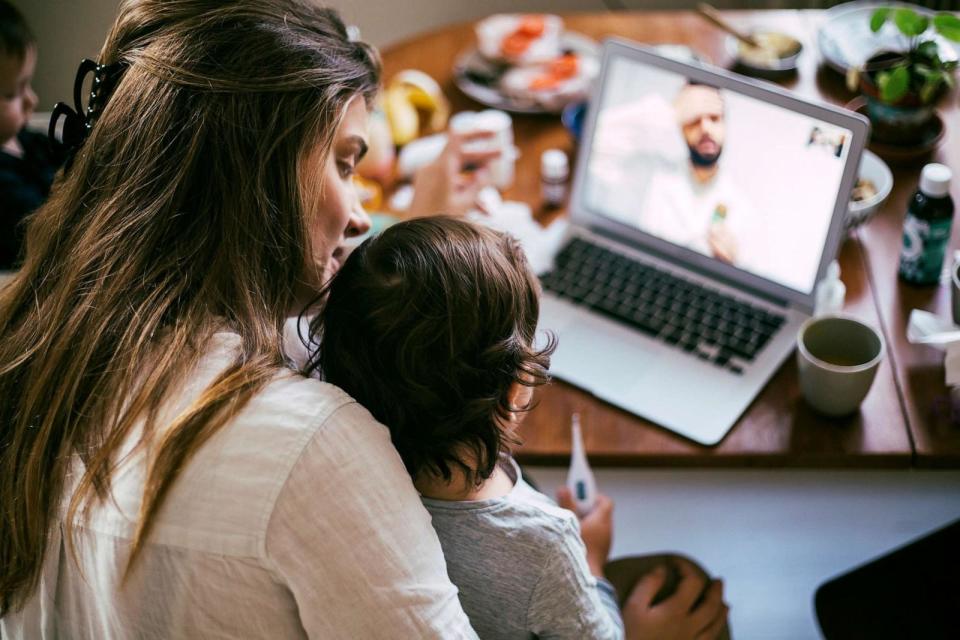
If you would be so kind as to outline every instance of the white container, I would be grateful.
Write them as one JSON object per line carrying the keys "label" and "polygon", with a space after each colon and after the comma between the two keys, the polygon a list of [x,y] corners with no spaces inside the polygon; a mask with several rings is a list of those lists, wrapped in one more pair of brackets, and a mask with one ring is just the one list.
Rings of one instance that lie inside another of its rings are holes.
{"label": "white container", "polygon": [[828,314],[835,314],[841,312],[845,303],[846,287],[840,279],[840,268],[838,262],[835,260],[830,263],[824,278],[818,283],[815,293],[815,303],[814,316],[820,316]]}
{"label": "white container", "polygon": [[481,152],[493,149],[499,150],[500,156],[489,164],[494,185],[501,189],[509,188],[513,184],[515,176],[515,165],[517,154],[514,144],[512,119],[506,112],[492,109],[479,112],[466,111],[455,114],[450,120],[449,127],[451,131],[461,134],[467,134],[482,131],[488,131],[494,134],[492,141],[485,140],[467,144],[464,148],[466,151]]}

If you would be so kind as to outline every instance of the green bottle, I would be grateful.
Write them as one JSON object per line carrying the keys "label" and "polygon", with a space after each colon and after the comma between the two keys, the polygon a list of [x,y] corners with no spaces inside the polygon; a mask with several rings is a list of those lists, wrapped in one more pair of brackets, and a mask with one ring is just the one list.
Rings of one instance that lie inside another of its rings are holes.
{"label": "green bottle", "polygon": [[933,163],[925,166],[921,174],[919,189],[910,200],[903,228],[903,241],[900,259],[899,275],[902,279],[913,284],[929,285],[938,283],[950,236],[954,206],[949,191],[952,171],[944,165]]}

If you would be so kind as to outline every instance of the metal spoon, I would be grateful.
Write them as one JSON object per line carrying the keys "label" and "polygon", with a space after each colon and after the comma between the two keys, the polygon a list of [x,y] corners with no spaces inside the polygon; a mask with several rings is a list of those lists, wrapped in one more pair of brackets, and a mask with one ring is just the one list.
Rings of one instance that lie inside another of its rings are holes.
{"label": "metal spoon", "polygon": [[764,47],[751,36],[742,32],[728,23],[715,8],[708,4],[701,2],[696,7],[696,11],[704,18],[719,28],[730,34],[740,41],[749,46],[757,48],[762,48]]}

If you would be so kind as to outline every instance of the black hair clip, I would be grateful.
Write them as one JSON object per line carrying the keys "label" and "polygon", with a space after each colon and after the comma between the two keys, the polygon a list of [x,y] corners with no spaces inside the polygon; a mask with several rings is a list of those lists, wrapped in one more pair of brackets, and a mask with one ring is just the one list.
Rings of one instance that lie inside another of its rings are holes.
{"label": "black hair clip", "polygon": [[[56,152],[65,156],[67,169],[72,163],[73,158],[85,141],[127,66],[123,61],[107,65],[101,65],[89,59],[83,59],[78,69],[73,90],[74,109],[62,102],[56,103],[51,118],[48,133],[51,144]],[[81,96],[86,76],[92,71],[94,75],[86,109],[84,109]],[[56,135],[57,124],[63,116],[63,125],[59,141]]]}

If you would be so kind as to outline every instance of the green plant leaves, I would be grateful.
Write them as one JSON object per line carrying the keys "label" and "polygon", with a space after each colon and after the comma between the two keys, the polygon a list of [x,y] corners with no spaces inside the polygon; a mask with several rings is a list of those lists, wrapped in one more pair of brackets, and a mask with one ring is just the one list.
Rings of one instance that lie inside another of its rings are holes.
{"label": "green plant leaves", "polygon": [[924,58],[932,62],[939,62],[939,48],[935,40],[925,40],[917,45],[916,49],[920,57]]}
{"label": "green plant leaves", "polygon": [[871,16],[870,25],[871,30],[875,33],[879,31],[888,18],[891,10],[890,8],[880,8],[875,10]]}
{"label": "green plant leaves", "polygon": [[944,85],[951,87],[955,84],[953,73],[958,65],[956,61],[943,62],[940,57],[940,50],[936,40],[920,38],[932,26],[936,32],[953,41],[960,42],[960,17],[951,13],[943,12],[935,15],[932,19],[909,8],[882,7],[875,10],[870,16],[870,29],[875,33],[881,30],[886,22],[892,21],[903,35],[910,39],[909,51],[903,53],[906,58],[903,62],[893,61],[897,66],[876,71],[874,78],[882,101],[894,105],[913,90],[922,103],[929,103],[936,99]]}
{"label": "green plant leaves", "polygon": [[901,66],[888,71],[881,72],[877,74],[877,84],[880,91],[880,96],[884,102],[892,103],[896,102],[906,95],[909,88],[910,80],[910,74],[906,66]]}
{"label": "green plant leaves", "polygon": [[953,78],[945,71],[921,64],[916,64],[913,68],[914,72],[922,81],[919,91],[919,96],[922,103],[927,104],[931,103],[935,98],[943,85],[949,85]]}
{"label": "green plant leaves", "polygon": [[915,37],[920,35],[926,30],[929,25],[929,18],[918,14],[913,10],[905,8],[900,8],[893,11],[893,21],[904,35],[910,37]]}
{"label": "green plant leaves", "polygon": [[960,42],[960,18],[950,13],[939,13],[933,19],[934,26],[937,32],[949,39],[956,42]]}

